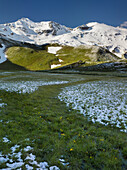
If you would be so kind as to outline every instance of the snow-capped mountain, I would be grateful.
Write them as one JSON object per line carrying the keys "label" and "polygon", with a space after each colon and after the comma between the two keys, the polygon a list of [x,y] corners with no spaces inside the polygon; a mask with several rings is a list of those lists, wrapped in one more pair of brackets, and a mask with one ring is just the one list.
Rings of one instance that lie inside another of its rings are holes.
{"label": "snow-capped mountain", "polygon": [[41,44],[41,39],[45,39],[52,36],[56,36],[65,34],[70,32],[70,29],[66,27],[52,21],[40,22],[36,23],[32,21],[27,18],[22,18],[15,22],[11,23],[4,24],[0,24],[0,33],[5,35],[7,37],[14,40],[22,41],[32,43]]}
{"label": "snow-capped mountain", "polygon": [[61,45],[75,46],[86,45],[94,45],[103,47],[107,49],[111,52],[115,54],[120,57],[126,53],[127,53],[127,29],[124,29],[119,27],[115,27],[103,24],[103,23],[92,22],[72,29],[67,27],[51,21],[41,22],[34,22],[30,20],[27,18],[22,18],[15,22],[11,23],[4,24],[0,24],[0,38],[2,37],[6,38],[10,40],[25,42],[32,44],[43,45],[41,44],[50,43],[57,43]]}

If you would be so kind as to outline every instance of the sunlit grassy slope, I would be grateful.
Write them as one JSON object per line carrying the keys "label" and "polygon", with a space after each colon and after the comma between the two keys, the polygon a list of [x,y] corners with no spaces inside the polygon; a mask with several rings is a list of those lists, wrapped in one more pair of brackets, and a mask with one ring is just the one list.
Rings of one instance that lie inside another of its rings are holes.
{"label": "sunlit grassy slope", "polygon": [[33,49],[29,48],[19,47],[12,47],[7,50],[8,59],[13,63],[17,64],[26,68],[30,70],[45,70],[50,69],[50,67],[51,63],[55,60],[57,60],[57,58],[54,54],[50,54],[48,53],[44,50],[37,51]]}
{"label": "sunlit grassy slope", "polygon": [[[31,48],[21,47],[9,47],[6,53],[7,55],[9,60],[13,63],[24,67],[29,70],[50,70],[52,64],[61,64],[60,68],[61,67],[64,66],[80,61],[83,63],[86,63],[86,65],[94,65],[99,63],[103,63],[109,61],[114,61],[118,59],[115,55],[112,54],[107,51],[96,49],[98,47],[93,47],[95,48],[94,50],[91,48],[85,48],[81,46],[77,48],[66,46],[65,45],[62,49],[57,52],[57,55],[49,53],[48,54],[48,50],[35,50]],[[64,62],[60,62],[59,60],[60,59]]]}

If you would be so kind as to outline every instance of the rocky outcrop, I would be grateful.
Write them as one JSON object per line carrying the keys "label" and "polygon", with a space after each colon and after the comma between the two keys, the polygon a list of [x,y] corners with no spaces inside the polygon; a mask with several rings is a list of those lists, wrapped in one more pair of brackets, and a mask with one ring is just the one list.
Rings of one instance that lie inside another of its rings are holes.
{"label": "rocky outcrop", "polygon": [[7,38],[6,36],[0,35],[0,44],[4,44],[6,47],[6,48],[15,46],[26,47],[35,49],[40,50],[45,50],[47,45],[50,45],[47,43],[48,44],[38,45],[25,42],[17,41]]}
{"label": "rocky outcrop", "polygon": [[86,63],[80,60],[77,62],[75,62],[71,64],[66,65],[62,67],[61,67],[53,70],[61,70],[70,69],[74,69],[79,67],[84,64]]}
{"label": "rocky outcrop", "polygon": [[88,56],[92,62],[107,61],[114,61],[119,60],[119,57],[112,53],[108,50],[102,47],[96,46],[87,45],[83,45],[75,48],[76,50],[76,48],[79,49],[84,49],[88,50],[88,53],[86,53],[86,56]]}
{"label": "rocky outcrop", "polygon": [[126,60],[127,58],[127,52],[125,53],[123,54],[125,55],[123,55]]}
{"label": "rocky outcrop", "polygon": [[82,71],[127,71],[127,62],[115,62],[113,63],[105,63],[92,66],[84,67],[80,67],[75,69]]}
{"label": "rocky outcrop", "polygon": [[83,24],[83,25],[77,27],[73,29],[75,31],[77,29],[84,31],[85,30],[89,30],[91,28],[89,27],[88,26]]}

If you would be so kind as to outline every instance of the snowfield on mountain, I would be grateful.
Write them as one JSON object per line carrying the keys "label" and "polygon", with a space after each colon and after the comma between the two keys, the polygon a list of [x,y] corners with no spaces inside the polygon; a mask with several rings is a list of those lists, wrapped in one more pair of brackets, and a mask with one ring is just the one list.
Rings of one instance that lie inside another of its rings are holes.
{"label": "snowfield on mountain", "polygon": [[0,46],[0,63],[2,63],[6,61],[7,59],[7,57],[4,52],[5,48],[5,46],[6,45],[2,44]]}
{"label": "snowfield on mountain", "polygon": [[116,55],[121,58],[122,58],[123,55],[127,53],[127,35],[126,22],[120,27],[115,27],[111,26],[101,23],[94,22],[79,26],[80,27],[73,28],[69,28],[52,21],[36,22],[34,22],[27,18],[22,18],[17,21],[12,23],[0,24],[0,39],[3,38],[9,40],[19,41],[20,42],[33,44],[42,45],[46,43],[52,43],[50,44],[56,43],[60,45],[64,45],[76,47],[82,45],[92,45],[103,47]]}

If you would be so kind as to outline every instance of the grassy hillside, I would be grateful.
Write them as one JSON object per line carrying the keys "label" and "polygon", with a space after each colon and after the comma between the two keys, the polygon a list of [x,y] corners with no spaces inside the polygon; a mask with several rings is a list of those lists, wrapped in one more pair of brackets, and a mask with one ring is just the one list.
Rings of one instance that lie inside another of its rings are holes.
{"label": "grassy hillside", "polygon": [[91,61],[90,57],[86,54],[91,53],[91,49],[83,49],[77,48],[66,46],[65,46],[60,50],[58,52],[58,57],[63,60],[63,64],[70,64],[75,62],[79,62],[77,61],[82,60],[83,62],[86,61]]}
{"label": "grassy hillside", "polygon": [[[77,48],[66,46],[65,45],[62,49],[57,52],[57,55],[49,53],[48,54],[48,50],[37,50],[31,48],[21,47],[10,47],[6,52],[7,55],[9,60],[13,63],[24,67],[29,70],[50,70],[52,64],[60,64],[62,65],[58,67],[61,67],[74,63],[81,61],[79,62],[85,63],[84,66],[100,64],[98,63],[104,63],[108,61],[115,61],[119,58],[107,51],[102,48],[98,47],[89,47],[81,46]],[[59,61],[62,60],[62,62]],[[48,45],[47,48],[48,49]]]}
{"label": "grassy hillside", "polygon": [[35,50],[30,48],[22,47],[12,47],[8,49],[6,53],[8,57],[8,58],[12,63],[17,64],[26,68],[26,69],[33,70],[45,70],[50,69],[50,65],[51,65],[53,61],[57,60],[57,58],[54,54],[50,54],[48,53],[44,50]]}

